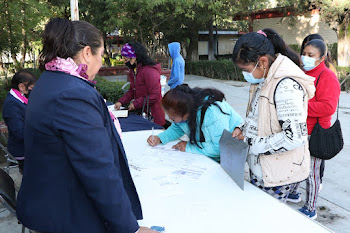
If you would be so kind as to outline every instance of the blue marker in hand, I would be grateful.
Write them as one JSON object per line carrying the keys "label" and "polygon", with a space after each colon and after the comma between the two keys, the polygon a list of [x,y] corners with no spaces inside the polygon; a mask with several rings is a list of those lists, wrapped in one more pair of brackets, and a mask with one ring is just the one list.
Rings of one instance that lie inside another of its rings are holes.
{"label": "blue marker in hand", "polygon": [[165,227],[157,226],[153,226],[149,229],[155,230],[153,231],[157,231],[161,233],[165,232]]}

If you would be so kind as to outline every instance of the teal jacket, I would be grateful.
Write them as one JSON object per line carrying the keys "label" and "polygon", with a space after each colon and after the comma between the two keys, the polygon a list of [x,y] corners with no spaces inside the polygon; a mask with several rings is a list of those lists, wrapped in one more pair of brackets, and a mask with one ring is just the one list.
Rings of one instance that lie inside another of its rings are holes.
{"label": "teal jacket", "polygon": [[[199,128],[201,115],[201,109],[198,110],[197,115],[197,126],[196,137],[198,144],[203,148],[200,148],[196,145],[188,142],[186,148],[186,152],[196,153],[205,155],[217,161],[221,160],[220,159],[220,154],[219,141],[224,129],[233,132],[234,128],[241,124],[243,121],[242,117],[225,101],[221,101],[223,102],[217,101],[215,102],[221,107],[222,111],[228,114],[228,115],[222,113],[218,107],[212,104],[207,110],[203,121],[202,130],[205,138],[205,142],[200,143],[200,132]],[[179,138],[185,134],[189,136],[190,130],[187,122],[182,123],[174,123],[166,130],[158,135],[162,143],[165,144],[171,141],[175,140]]]}

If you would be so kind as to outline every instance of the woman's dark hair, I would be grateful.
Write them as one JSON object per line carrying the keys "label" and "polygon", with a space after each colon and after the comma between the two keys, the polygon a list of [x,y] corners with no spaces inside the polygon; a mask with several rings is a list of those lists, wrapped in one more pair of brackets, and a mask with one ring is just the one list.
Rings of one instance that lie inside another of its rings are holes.
{"label": "woman's dark hair", "polygon": [[30,71],[25,69],[25,70],[18,71],[14,76],[11,81],[11,88],[13,88],[17,90],[19,90],[18,86],[21,82],[22,83],[27,87],[31,85],[36,83],[37,79],[35,75]]}
{"label": "woman's dark hair", "polygon": [[[310,45],[308,43],[313,40],[320,40],[324,42],[324,40],[322,36],[318,34],[311,34],[307,36],[306,36],[303,41],[301,46],[300,55],[302,55],[303,51],[306,46],[306,45]],[[329,69],[330,63],[332,63],[331,54],[328,50],[327,52],[325,62],[326,65]],[[320,52],[320,53],[323,54],[322,56],[326,55],[323,53],[321,53],[321,49]],[[318,48],[315,46],[314,46],[314,47]]]}
{"label": "woman's dark hair", "polygon": [[281,37],[275,30],[268,28],[262,30],[266,35],[255,32],[248,33],[239,38],[233,50],[232,58],[233,62],[245,64],[252,63],[256,63],[261,55],[268,55],[270,64],[272,63],[275,57],[275,54],[280,53],[286,56],[292,60],[296,65],[301,66],[300,56],[295,52],[285,43]]}
{"label": "woman's dark hair", "polygon": [[312,40],[307,43],[306,44],[304,48],[304,49],[308,46],[312,46],[316,48],[319,52],[320,53],[320,57],[325,56],[327,56],[327,47],[326,43],[322,40],[318,39],[314,39]]}
{"label": "woman's dark hair", "polygon": [[182,117],[189,113],[188,123],[190,130],[190,134],[189,136],[191,144],[194,144],[200,148],[201,148],[196,139],[197,121],[197,111],[201,106],[201,116],[199,128],[200,130],[200,142],[205,142],[205,138],[201,128],[203,123],[206,111],[212,104],[218,107],[222,113],[228,115],[227,113],[223,112],[220,106],[214,102],[224,100],[225,98],[224,94],[220,91],[216,89],[206,88],[207,89],[197,88],[191,88],[186,84],[182,84],[173,89],[172,89],[165,94],[162,100],[162,105],[165,110],[174,114],[178,115]]}
{"label": "woman's dark hair", "polygon": [[103,43],[103,38],[101,33],[96,27],[89,23],[85,21],[71,21],[67,19],[61,18],[52,18],[47,24],[44,31],[42,40],[43,46],[40,57],[41,62],[45,64],[49,62],[56,57],[66,58],[70,57],[72,58],[80,51],[86,46],[90,46],[93,54],[97,53],[97,49],[101,47]]}
{"label": "woman's dark hair", "polygon": [[143,66],[152,66],[156,64],[148,54],[148,52],[147,50],[141,43],[137,42],[129,42],[128,44],[135,50],[136,56],[136,60],[138,64],[141,63],[142,63]]}

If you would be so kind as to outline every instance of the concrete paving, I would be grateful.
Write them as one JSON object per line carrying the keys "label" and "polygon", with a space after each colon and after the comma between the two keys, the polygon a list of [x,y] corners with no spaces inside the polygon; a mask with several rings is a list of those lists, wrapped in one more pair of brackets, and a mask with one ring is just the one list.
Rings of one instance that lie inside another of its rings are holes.
{"label": "concrete paving", "polygon": [[[320,192],[317,207],[318,218],[315,221],[338,233],[350,233],[350,181],[348,180],[350,176],[350,157],[346,156],[350,153],[350,93],[341,93],[339,114],[345,143],[344,148],[334,159],[326,161],[325,174],[323,180],[323,190]],[[220,90],[225,94],[227,102],[242,116],[245,116],[246,107],[248,102],[249,84],[244,82],[216,80],[194,75],[186,75],[185,80],[191,87],[216,88]],[[6,209],[0,207],[0,233],[5,233],[20,232],[22,226],[17,223],[16,218],[9,213]],[[303,205],[305,198],[305,184],[302,184],[301,189],[303,201],[298,204],[287,204],[292,208],[296,210]],[[14,178],[17,185],[20,185],[21,177],[16,169],[12,169],[10,175]],[[126,76],[111,76],[105,78],[111,81],[126,81]]]}

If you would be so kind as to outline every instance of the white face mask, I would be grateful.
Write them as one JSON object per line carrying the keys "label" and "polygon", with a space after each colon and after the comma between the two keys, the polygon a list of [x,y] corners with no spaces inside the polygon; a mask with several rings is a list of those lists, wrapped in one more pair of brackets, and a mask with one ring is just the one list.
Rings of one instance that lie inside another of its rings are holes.
{"label": "white face mask", "polygon": [[263,78],[259,79],[256,79],[253,74],[253,73],[255,70],[259,62],[260,61],[258,61],[254,68],[252,72],[248,73],[250,72],[242,71],[242,73],[246,81],[253,84],[257,84],[263,82],[264,80],[265,73],[266,69],[264,70],[264,74]]}
{"label": "white face mask", "polygon": [[302,67],[305,71],[309,71],[315,68],[316,66],[315,64],[317,60],[322,59],[320,58],[316,59],[311,57],[302,55],[301,58],[303,65],[303,67]]}

